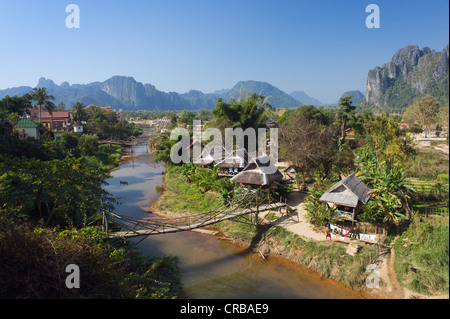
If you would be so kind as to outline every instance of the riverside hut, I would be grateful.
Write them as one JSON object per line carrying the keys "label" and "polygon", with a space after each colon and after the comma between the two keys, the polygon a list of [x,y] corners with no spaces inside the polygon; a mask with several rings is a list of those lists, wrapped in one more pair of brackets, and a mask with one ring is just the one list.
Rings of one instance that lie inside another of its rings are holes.
{"label": "riverside hut", "polygon": [[219,168],[218,175],[221,176],[232,176],[236,175],[242,171],[247,165],[251,159],[251,156],[247,153],[246,149],[242,149],[234,150],[231,154],[221,161],[214,165]]}
{"label": "riverside hut", "polygon": [[193,164],[198,165],[205,167],[211,166],[215,164],[220,162],[229,155],[228,153],[223,146],[218,146],[220,147],[204,148],[204,149],[201,154],[199,158],[198,158],[193,161]]}
{"label": "riverside hut", "polygon": [[352,174],[346,177],[334,185],[320,197],[320,201],[325,202],[330,206],[336,207],[340,215],[345,217],[346,220],[354,222],[357,218],[357,216],[362,206],[366,204],[370,197],[370,190],[359,178],[352,173]]}
{"label": "riverside hut", "polygon": [[283,177],[281,173],[271,161],[270,157],[266,156],[261,157],[253,158],[241,172],[235,176],[231,178],[231,182],[239,182],[243,186],[251,186],[256,188],[263,187],[276,187],[281,179]]}

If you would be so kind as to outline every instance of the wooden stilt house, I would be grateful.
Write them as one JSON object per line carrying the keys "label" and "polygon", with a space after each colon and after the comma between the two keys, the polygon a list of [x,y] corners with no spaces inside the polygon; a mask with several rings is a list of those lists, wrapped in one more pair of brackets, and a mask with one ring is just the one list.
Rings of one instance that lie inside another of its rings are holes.
{"label": "wooden stilt house", "polygon": [[336,207],[340,215],[344,216],[346,220],[354,222],[357,218],[357,216],[362,206],[366,204],[370,197],[370,190],[358,177],[353,174],[351,174],[334,185],[320,197],[320,201],[325,202],[330,206]]}
{"label": "wooden stilt house", "polygon": [[199,165],[205,167],[210,167],[217,163],[221,162],[224,159],[229,155],[225,148],[221,146],[217,147],[207,148],[204,148],[199,158],[196,159],[192,162],[196,165]]}
{"label": "wooden stilt house", "polygon": [[218,176],[234,176],[241,172],[247,165],[251,159],[251,156],[247,153],[246,149],[242,148],[244,149],[235,150],[228,156],[223,160],[215,165],[218,169]]}
{"label": "wooden stilt house", "polygon": [[249,186],[257,188],[262,187],[268,188],[269,187],[276,187],[281,179],[283,177],[281,173],[271,161],[270,157],[266,156],[261,156],[263,157],[253,158],[241,172],[235,176],[230,179],[233,182],[239,182],[243,186]]}

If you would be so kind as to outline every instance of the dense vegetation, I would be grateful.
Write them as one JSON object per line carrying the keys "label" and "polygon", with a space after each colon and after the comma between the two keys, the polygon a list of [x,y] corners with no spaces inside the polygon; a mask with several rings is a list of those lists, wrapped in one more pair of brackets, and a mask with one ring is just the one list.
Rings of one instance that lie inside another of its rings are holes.
{"label": "dense vegetation", "polygon": [[[0,264],[1,298],[173,298],[179,295],[181,286],[176,258],[145,258],[130,245],[118,240],[114,246],[93,222],[100,213],[113,210],[115,199],[103,189],[110,172],[117,165],[122,153],[122,147],[109,144],[99,144],[99,136],[108,137],[111,131],[118,130],[117,134],[122,138],[140,134],[140,129],[125,122],[118,122],[109,113],[97,108],[91,108],[91,113],[80,119],[88,121],[87,134],[63,133],[60,140],[56,141],[50,132],[45,132],[40,140],[30,138],[23,140],[5,130],[0,132]],[[32,95],[21,97],[6,98],[0,101],[0,115],[13,121],[30,108]],[[64,283],[68,274],[64,271],[69,264],[79,265],[81,275],[80,289],[68,289]],[[47,102],[48,96],[39,102],[51,109],[53,104]]]}
{"label": "dense vegetation", "polygon": [[420,293],[429,294],[440,294],[449,292],[449,231],[448,218],[446,225],[443,220],[434,221],[426,220],[422,220],[422,217],[415,216],[409,228],[399,237],[394,246],[396,255],[394,267],[400,282],[412,290]]}

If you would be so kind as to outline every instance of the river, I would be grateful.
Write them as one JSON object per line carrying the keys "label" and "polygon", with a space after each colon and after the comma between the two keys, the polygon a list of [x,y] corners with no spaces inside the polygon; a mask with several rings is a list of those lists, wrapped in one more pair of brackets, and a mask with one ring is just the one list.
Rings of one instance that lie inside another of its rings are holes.
{"label": "river", "polygon": [[[163,256],[167,255],[178,256],[184,288],[183,298],[195,299],[199,298],[216,299],[283,299],[344,298],[348,299],[363,298],[363,295],[341,284],[320,275],[296,263],[279,258],[270,257],[264,261],[260,256],[228,241],[219,239],[211,235],[187,231],[171,234],[150,236],[143,240],[139,238],[133,240],[140,241],[138,247],[145,255]],[[164,165],[160,163],[154,163],[152,153],[148,152],[146,145],[138,145],[133,147],[134,157],[126,157],[118,170],[112,172],[113,178],[108,181],[110,185],[105,188],[123,203],[116,207],[116,212],[120,214],[137,217],[150,217],[150,204],[158,199],[163,180]],[[127,181],[130,185],[123,185],[119,181]]]}

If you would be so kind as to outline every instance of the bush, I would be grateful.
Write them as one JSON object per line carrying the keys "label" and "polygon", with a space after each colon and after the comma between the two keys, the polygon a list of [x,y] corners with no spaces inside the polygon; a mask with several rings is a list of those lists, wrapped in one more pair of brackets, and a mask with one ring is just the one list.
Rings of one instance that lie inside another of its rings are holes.
{"label": "bush", "polygon": [[[129,247],[117,249],[106,243],[103,239],[104,235],[93,228],[89,228],[81,230],[68,230],[61,232],[47,229],[35,228],[28,224],[20,223],[7,217],[0,212],[0,283],[0,298],[152,298],[172,298],[178,296],[181,290],[181,285],[177,263],[177,259],[170,257],[146,259],[135,250]],[[65,270],[68,264],[76,264],[80,269],[80,289],[67,289],[65,282],[68,275]]]}

